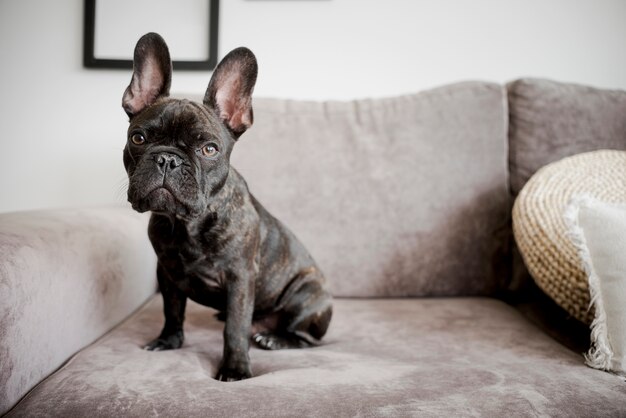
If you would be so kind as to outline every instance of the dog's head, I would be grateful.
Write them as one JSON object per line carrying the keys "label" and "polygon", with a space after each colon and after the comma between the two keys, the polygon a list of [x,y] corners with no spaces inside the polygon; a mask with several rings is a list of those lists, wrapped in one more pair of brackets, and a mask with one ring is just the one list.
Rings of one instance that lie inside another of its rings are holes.
{"label": "dog's head", "polygon": [[239,137],[253,122],[251,96],[257,76],[257,62],[252,52],[244,47],[232,51],[219,63],[210,81],[202,104],[168,97],[171,81],[172,65],[167,45],[158,34],[148,33],[139,40],[134,50],[134,70],[130,84],[124,92],[122,105],[130,120],[123,160],[129,178],[128,199],[134,209],[140,212],[151,211],[187,218],[192,218],[204,213],[212,198],[223,186],[229,173],[231,152],[234,144]]}

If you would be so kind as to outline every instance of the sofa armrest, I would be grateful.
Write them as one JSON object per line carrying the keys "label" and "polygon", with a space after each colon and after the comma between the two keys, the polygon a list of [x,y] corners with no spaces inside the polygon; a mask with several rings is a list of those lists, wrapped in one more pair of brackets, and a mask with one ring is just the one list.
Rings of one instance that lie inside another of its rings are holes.
{"label": "sofa armrest", "polygon": [[127,208],[92,209],[21,212],[0,214],[0,414],[5,412],[36,384],[60,366],[72,355],[101,336],[141,306],[156,290],[156,257],[147,237],[148,216],[138,214]]}

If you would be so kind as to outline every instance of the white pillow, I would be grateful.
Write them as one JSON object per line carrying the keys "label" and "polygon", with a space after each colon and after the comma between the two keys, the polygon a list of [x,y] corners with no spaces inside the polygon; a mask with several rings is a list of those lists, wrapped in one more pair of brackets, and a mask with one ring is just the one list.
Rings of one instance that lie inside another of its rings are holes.
{"label": "white pillow", "polygon": [[595,317],[591,326],[591,348],[585,357],[587,365],[595,368],[614,372],[626,376],[626,204],[605,203],[588,196],[578,196],[571,200],[566,210],[565,216],[569,229],[569,235],[578,251],[588,278],[591,297],[591,304],[595,309]]}

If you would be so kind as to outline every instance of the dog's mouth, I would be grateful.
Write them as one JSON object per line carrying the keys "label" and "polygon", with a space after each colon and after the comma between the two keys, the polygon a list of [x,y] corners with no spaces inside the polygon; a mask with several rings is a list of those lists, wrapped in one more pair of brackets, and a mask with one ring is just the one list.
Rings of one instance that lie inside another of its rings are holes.
{"label": "dog's mouth", "polygon": [[170,189],[164,185],[157,187],[150,191],[140,198],[136,199],[128,199],[132,205],[133,209],[139,212],[153,211],[156,212],[167,212],[172,213],[176,212],[176,208],[179,204],[178,200]]}
{"label": "dog's mouth", "polygon": [[158,187],[151,191],[146,195],[146,198],[161,199],[171,199],[176,200],[174,194],[167,186],[163,185],[163,186]]}
{"label": "dog's mouth", "polygon": [[134,210],[141,213],[149,211],[162,214],[173,215],[185,219],[190,219],[196,216],[200,213],[198,205],[186,201],[180,198],[180,194],[171,189],[167,184],[156,187],[139,197],[133,193],[133,198],[129,196],[129,200]]}

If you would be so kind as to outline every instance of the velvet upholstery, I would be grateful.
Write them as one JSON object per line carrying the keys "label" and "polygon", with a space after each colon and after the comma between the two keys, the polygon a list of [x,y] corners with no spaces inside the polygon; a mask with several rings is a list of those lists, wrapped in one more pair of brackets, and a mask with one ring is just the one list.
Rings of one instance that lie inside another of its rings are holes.
{"label": "velvet upholstery", "polygon": [[65,210],[0,214],[0,414],[16,402],[31,388],[61,365],[70,356],[99,337],[134,311],[156,290],[156,259],[146,236],[147,216],[137,214],[128,208]]}
{"label": "velvet upholstery", "polygon": [[318,103],[283,100],[258,100],[254,102],[255,124],[239,140],[233,152],[232,163],[242,173],[254,195],[275,215],[296,233],[310,251],[328,278],[332,292],[337,296],[378,296],[492,295],[504,286],[505,275],[502,259],[510,233],[508,224],[509,200],[507,181],[507,126],[506,95],[501,85],[468,81],[408,96],[384,99]]}
{"label": "velvet upholstery", "polygon": [[[14,416],[418,416],[616,416],[623,415],[626,383],[613,375],[584,367],[581,355],[562,346],[504,303],[489,298],[461,298],[336,300],[334,317],[324,345],[311,349],[273,352],[251,349],[254,378],[242,382],[222,383],[213,380],[222,352],[222,324],[213,319],[210,309],[189,303],[185,345],[179,351],[145,352],[139,347],[159,333],[163,321],[158,295],[136,314],[89,347],[79,351],[132,312],[154,292],[155,259],[146,235],[147,218],[125,209],[89,209],[0,215],[0,414],[7,410],[27,391],[40,382],[9,415]],[[233,164],[244,174],[253,193],[307,245],[331,282],[336,296],[493,295],[510,281],[509,162],[513,192],[544,162],[560,158],[562,154],[623,144],[623,94],[538,80],[524,80],[508,85],[509,111],[504,87],[489,83],[461,83],[410,96],[389,99],[318,103],[256,99],[254,128],[242,136],[233,153]],[[555,338],[563,329],[556,321],[548,329]],[[49,377],[45,378],[75,352],[76,356]]]}
{"label": "velvet upholstery", "polygon": [[61,369],[34,389],[8,417],[70,416],[110,417],[183,416],[327,417],[344,416],[617,416],[625,411],[626,385],[620,377],[586,367],[580,354],[572,353],[534,327],[512,308],[497,300],[482,298],[354,300],[336,299],[333,322],[322,346],[309,349],[274,351],[250,349],[254,377],[244,381],[227,383],[214,380],[221,354],[223,324],[217,321],[211,309],[192,303],[188,307],[185,344],[178,351],[146,352],[140,347],[160,331],[162,300],[158,295],[139,312],[92,346],[80,352]]}

